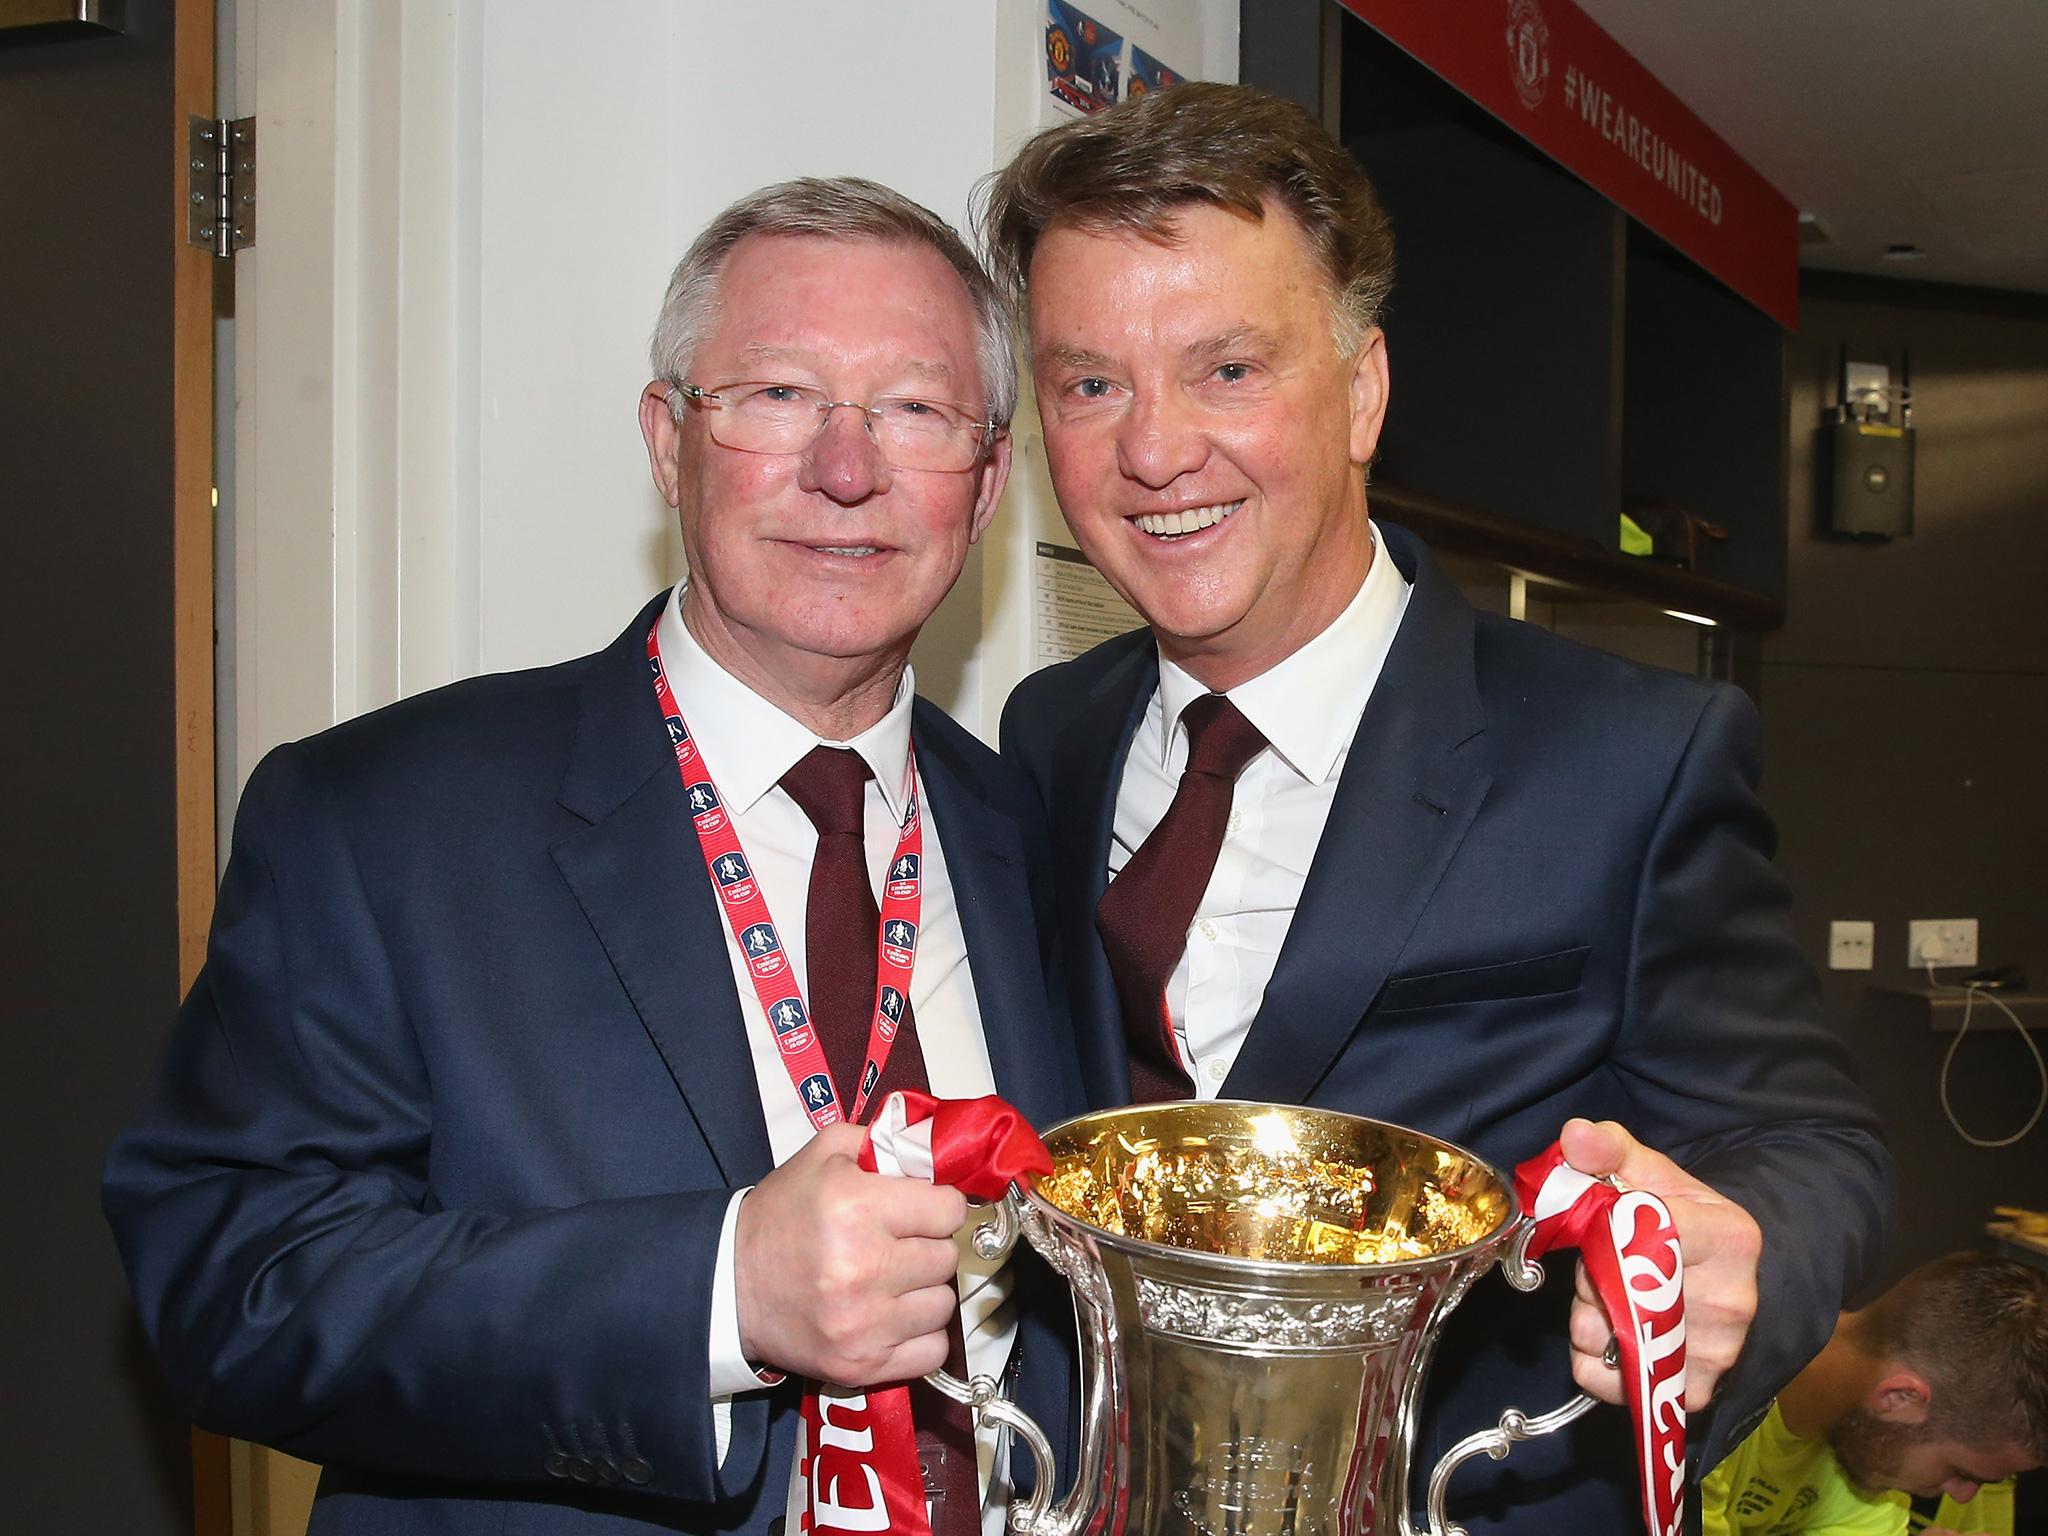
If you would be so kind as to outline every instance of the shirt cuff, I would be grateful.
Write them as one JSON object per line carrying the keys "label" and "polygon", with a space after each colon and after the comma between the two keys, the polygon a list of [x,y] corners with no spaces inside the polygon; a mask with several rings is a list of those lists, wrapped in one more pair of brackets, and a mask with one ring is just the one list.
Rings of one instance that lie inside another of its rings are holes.
{"label": "shirt cuff", "polygon": [[737,1317],[735,1245],[738,1212],[751,1187],[738,1190],[729,1202],[721,1228],[715,1263],[711,1300],[708,1348],[709,1395],[715,1400],[779,1383],[785,1378],[780,1372],[756,1369],[745,1357]]}

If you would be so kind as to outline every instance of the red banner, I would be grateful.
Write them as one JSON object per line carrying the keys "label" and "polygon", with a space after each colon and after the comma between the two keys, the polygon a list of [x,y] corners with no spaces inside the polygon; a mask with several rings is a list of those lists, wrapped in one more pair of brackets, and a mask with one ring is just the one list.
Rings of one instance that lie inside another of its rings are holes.
{"label": "red banner", "polygon": [[1797,326],[1797,209],[1570,0],[1339,0],[1343,5],[1443,79],[1784,326]]}

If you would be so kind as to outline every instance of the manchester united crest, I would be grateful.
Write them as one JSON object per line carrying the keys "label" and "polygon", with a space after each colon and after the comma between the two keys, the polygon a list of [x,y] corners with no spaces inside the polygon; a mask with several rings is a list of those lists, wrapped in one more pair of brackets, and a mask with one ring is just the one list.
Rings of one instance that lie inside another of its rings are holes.
{"label": "manchester united crest", "polygon": [[1525,107],[1535,109],[1544,99],[1550,74],[1547,24],[1536,0],[1510,0],[1506,36],[1511,75],[1517,94]]}

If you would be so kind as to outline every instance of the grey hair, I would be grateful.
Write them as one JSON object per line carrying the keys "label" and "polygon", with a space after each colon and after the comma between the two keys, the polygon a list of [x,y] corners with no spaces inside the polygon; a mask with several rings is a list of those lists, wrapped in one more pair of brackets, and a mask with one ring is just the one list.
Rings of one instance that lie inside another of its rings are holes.
{"label": "grey hair", "polygon": [[651,341],[650,358],[655,375],[674,384],[682,382],[716,312],[724,263],[741,240],[753,235],[922,244],[936,251],[961,278],[974,309],[985,409],[990,420],[1006,427],[1014,412],[1019,391],[1008,304],[964,239],[942,218],[893,190],[864,178],[796,179],[761,189],[727,207],[699,235],[674,270]]}

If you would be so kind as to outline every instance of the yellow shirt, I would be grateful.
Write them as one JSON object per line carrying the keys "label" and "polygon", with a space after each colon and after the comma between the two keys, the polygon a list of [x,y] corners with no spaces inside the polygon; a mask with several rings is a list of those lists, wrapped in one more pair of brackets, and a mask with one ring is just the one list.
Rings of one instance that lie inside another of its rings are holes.
{"label": "yellow shirt", "polygon": [[1929,1528],[1951,1530],[1966,1536],[2013,1536],[2015,1516],[2015,1483],[2009,1480],[2001,1483],[1984,1485],[1968,1503],[1960,1505],[1944,1496],[1933,1519],[1929,1522],[1916,1515],[1911,1518],[1911,1529],[1916,1532]]}
{"label": "yellow shirt", "polygon": [[1908,1511],[1904,1496],[1858,1489],[1845,1478],[1825,1442],[1800,1439],[1787,1429],[1775,1402],[1762,1424],[1702,1482],[1703,1536],[1892,1536],[1906,1536]]}
{"label": "yellow shirt", "polygon": [[[1764,1421],[1702,1484],[1703,1536],[1902,1536],[1929,1528],[1929,1521],[1911,1514],[1910,1499],[1900,1491],[1865,1492],[1845,1479],[1826,1443],[1800,1439],[1787,1430],[1775,1402]],[[1967,1505],[1943,1498],[1931,1526],[1973,1536],[2012,1536],[2014,1525],[2014,1485],[2009,1482],[1985,1486]]]}

